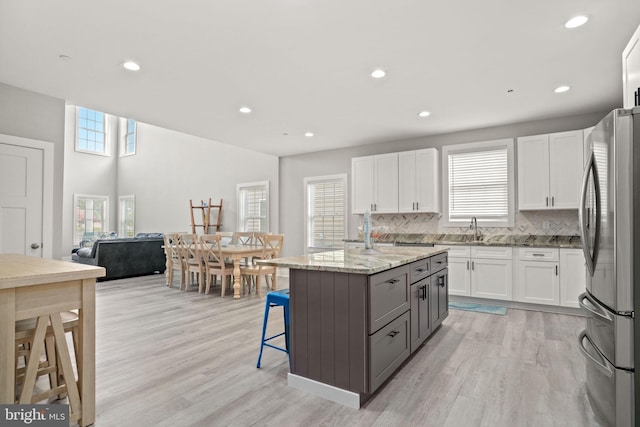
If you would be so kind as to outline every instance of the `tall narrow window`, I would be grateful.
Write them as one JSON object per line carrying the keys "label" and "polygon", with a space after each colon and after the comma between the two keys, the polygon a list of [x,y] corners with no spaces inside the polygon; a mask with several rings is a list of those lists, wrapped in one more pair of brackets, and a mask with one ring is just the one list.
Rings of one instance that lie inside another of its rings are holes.
{"label": "tall narrow window", "polygon": [[124,134],[124,138],[122,150],[122,155],[130,155],[135,154],[136,150],[136,131],[137,125],[135,120],[131,119],[126,119],[126,128]]}
{"label": "tall narrow window", "polygon": [[443,147],[443,170],[444,194],[445,226],[466,226],[473,216],[485,226],[512,226],[514,205],[513,186],[513,139],[502,140],[471,144],[465,144]]}
{"label": "tall narrow window", "polygon": [[253,183],[238,184],[237,189],[238,211],[238,227],[239,231],[269,232],[268,220],[269,200],[269,181]]}
{"label": "tall narrow window", "polygon": [[119,197],[119,215],[118,222],[119,220],[118,235],[122,237],[134,237],[135,233],[134,229],[135,221],[135,199],[133,195],[128,196],[123,196]]}
{"label": "tall narrow window", "polygon": [[76,145],[76,151],[98,154],[107,154],[106,135],[106,118],[104,113],[81,107],[77,107]]}
{"label": "tall narrow window", "polygon": [[305,245],[307,254],[326,250],[343,248],[346,235],[346,174],[329,176],[305,178],[306,203],[305,207],[306,219]]}
{"label": "tall narrow window", "polygon": [[108,232],[108,196],[80,195],[76,194],[74,197],[74,244],[78,244],[83,241],[90,241],[100,237]]}

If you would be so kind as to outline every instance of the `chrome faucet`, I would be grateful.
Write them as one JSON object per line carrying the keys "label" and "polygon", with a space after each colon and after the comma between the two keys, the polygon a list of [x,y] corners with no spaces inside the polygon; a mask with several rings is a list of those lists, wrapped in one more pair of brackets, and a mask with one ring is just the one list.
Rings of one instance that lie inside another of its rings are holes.
{"label": "chrome faucet", "polygon": [[477,227],[477,219],[475,216],[471,218],[471,222],[469,228],[474,230],[474,240],[476,241],[479,239],[479,235]]}

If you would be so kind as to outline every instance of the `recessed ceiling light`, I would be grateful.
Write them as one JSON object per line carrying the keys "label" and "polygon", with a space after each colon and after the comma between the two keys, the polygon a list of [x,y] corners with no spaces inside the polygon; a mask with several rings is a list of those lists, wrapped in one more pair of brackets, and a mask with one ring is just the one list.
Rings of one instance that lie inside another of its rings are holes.
{"label": "recessed ceiling light", "polygon": [[419,118],[420,117],[424,117],[422,118],[430,116],[431,113],[428,111],[422,111],[418,113]]}
{"label": "recessed ceiling light", "polygon": [[314,133],[310,132],[306,132],[304,135],[305,137],[309,137],[309,138],[314,136]]}
{"label": "recessed ceiling light", "polygon": [[386,73],[384,70],[380,69],[375,69],[371,74],[372,77],[378,79],[383,77],[387,74]]}
{"label": "recessed ceiling light", "polygon": [[563,93],[569,91],[571,87],[566,85],[561,85],[563,86],[559,86],[555,89],[554,90],[555,93]]}
{"label": "recessed ceiling light", "polygon": [[140,65],[139,65],[135,62],[131,61],[127,61],[122,64],[122,66],[126,69],[132,71],[136,71],[140,70]]}
{"label": "recessed ceiling light", "polygon": [[588,17],[583,15],[579,15],[572,18],[567,21],[564,25],[565,28],[570,29],[576,28],[583,25],[587,22],[589,18]]}
{"label": "recessed ceiling light", "polygon": [[244,114],[247,114],[251,113],[252,110],[248,107],[244,106],[240,108],[239,111]]}

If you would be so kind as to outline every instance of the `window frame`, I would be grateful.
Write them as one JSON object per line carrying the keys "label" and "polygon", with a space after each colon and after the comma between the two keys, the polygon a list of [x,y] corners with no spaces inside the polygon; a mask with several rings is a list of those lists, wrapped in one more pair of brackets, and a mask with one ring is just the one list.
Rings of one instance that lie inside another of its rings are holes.
{"label": "window frame", "polygon": [[348,181],[347,174],[337,174],[331,175],[309,177],[303,178],[304,192],[304,253],[306,254],[331,250],[343,249],[344,245],[328,248],[310,247],[309,235],[311,227],[310,196],[309,188],[311,183],[312,184],[323,182],[341,181],[343,185],[343,190],[344,194],[343,199],[343,218],[344,224],[343,239],[347,239],[348,233]]}
{"label": "window frame", "polygon": [[449,208],[449,155],[487,151],[507,148],[507,212],[506,216],[501,219],[497,219],[484,216],[480,213],[476,216],[478,226],[491,227],[513,227],[515,215],[515,143],[513,138],[502,139],[471,143],[442,146],[442,209],[443,213],[442,218],[442,225],[446,227],[467,227],[474,215],[470,215],[469,218],[462,219],[451,219]]}
{"label": "window frame", "polygon": [[[135,237],[135,195],[126,195],[118,197],[118,237]],[[124,228],[125,230],[125,222],[124,222],[126,215],[123,214],[123,202],[127,202],[132,201],[132,216],[131,220],[132,226],[132,235],[125,235]]]}
{"label": "window frame", "polygon": [[[135,155],[137,151],[137,127],[138,123],[135,119],[129,118],[121,118],[121,135],[122,135],[120,143],[120,157],[125,157]],[[128,146],[128,140],[129,135],[133,135],[133,152],[127,152]],[[133,132],[129,132],[129,122],[133,122]]]}
{"label": "window frame", "polygon": [[[105,234],[105,235],[109,233],[109,196],[103,195],[83,194],[75,193],[73,199],[73,213],[72,218],[73,222],[72,231],[73,244],[76,245],[82,241],[84,236],[77,236],[77,232],[76,228],[79,221],[77,214],[78,203],[81,199],[90,200],[100,200],[104,202],[103,225],[104,230],[99,233]],[[87,233],[86,227],[82,234]],[[85,223],[86,225],[86,218]]]}
{"label": "window frame", "polygon": [[[75,111],[75,136],[74,147],[75,151],[79,153],[97,155],[106,157],[110,156],[110,144],[109,140],[110,118],[109,114],[89,108],[80,106],[76,106]],[[80,134],[80,110],[88,110],[103,114],[104,120],[103,124],[104,146],[104,151],[99,151],[84,149],[79,146]]]}
{"label": "window frame", "polygon": [[[237,204],[237,227],[238,231],[243,231],[270,232],[270,196],[269,181],[259,181],[257,182],[253,182],[237,184],[236,194]],[[262,222],[262,218],[264,218],[265,230],[246,230],[246,219],[250,218],[243,215],[247,208],[243,204],[242,191],[254,187],[263,187],[266,195],[265,206],[265,213],[264,217],[251,217],[252,218],[261,218],[261,224]]]}

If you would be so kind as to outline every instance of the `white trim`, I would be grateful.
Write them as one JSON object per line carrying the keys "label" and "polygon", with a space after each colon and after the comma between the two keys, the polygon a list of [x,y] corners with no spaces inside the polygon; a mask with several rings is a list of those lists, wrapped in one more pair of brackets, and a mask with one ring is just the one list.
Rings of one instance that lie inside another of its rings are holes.
{"label": "white trim", "polygon": [[0,134],[0,142],[11,145],[42,150],[43,154],[42,213],[42,258],[52,258],[53,254],[53,234],[53,218],[54,166],[54,144],[50,142],[2,134]]}
{"label": "white trim", "polygon": [[[111,123],[111,119],[110,115],[101,111],[91,109],[91,108],[79,106],[75,105],[75,110],[74,133],[74,151],[80,153],[108,157],[110,156],[111,144],[110,138],[111,131],[110,127]],[[80,149],[78,146],[78,137],[79,115],[79,109],[91,110],[104,114],[104,145],[105,147],[104,152],[100,152]]]}
{"label": "white trim", "polygon": [[265,232],[270,232],[270,195],[269,180],[265,181],[261,181],[237,184],[236,191],[237,219],[236,217],[237,223],[236,228],[240,231],[242,231],[242,217],[241,219],[242,206],[240,194],[242,189],[252,187],[258,187],[262,186],[266,188],[266,215],[265,219],[266,223],[266,228]]}
{"label": "white trim", "polygon": [[347,239],[348,235],[348,208],[347,204],[349,199],[348,196],[348,179],[347,174],[337,174],[333,175],[329,175],[303,178],[304,194],[304,205],[303,209],[304,221],[304,237],[303,241],[304,247],[304,253],[308,254],[309,245],[308,244],[309,218],[309,203],[308,196],[309,198],[308,189],[309,183],[313,183],[325,181],[329,181],[342,180],[344,184],[344,239]]}
{"label": "white trim", "polygon": [[109,202],[109,196],[103,195],[88,194],[78,193],[74,193],[73,197],[72,216],[72,242],[76,245],[75,234],[75,225],[76,220],[75,213],[75,209],[77,205],[78,198],[91,199],[101,199],[106,202],[104,220],[104,225],[105,229],[102,233],[109,233],[110,226],[109,219],[109,213],[110,209]]}
{"label": "white trim", "polygon": [[129,200],[133,201],[133,220],[134,236],[135,234],[135,211],[136,213],[135,204],[135,195],[130,195],[118,196],[118,228],[117,232],[119,237],[126,237],[123,232],[122,221],[122,200]]}
{"label": "white trim", "polygon": [[288,386],[317,396],[354,409],[359,409],[361,400],[359,394],[307,378],[290,373],[288,373],[287,378]]}
{"label": "white trim", "polygon": [[506,139],[494,140],[481,142],[451,145],[442,147],[442,219],[442,225],[446,227],[465,227],[469,225],[468,220],[452,221],[449,218],[449,168],[448,155],[458,153],[491,150],[499,148],[507,148],[508,178],[508,219],[505,221],[494,221],[487,219],[478,218],[477,222],[478,226],[491,227],[513,227],[515,214],[515,188],[514,184],[515,180],[514,164],[515,160],[514,151],[514,138],[508,138]]}

